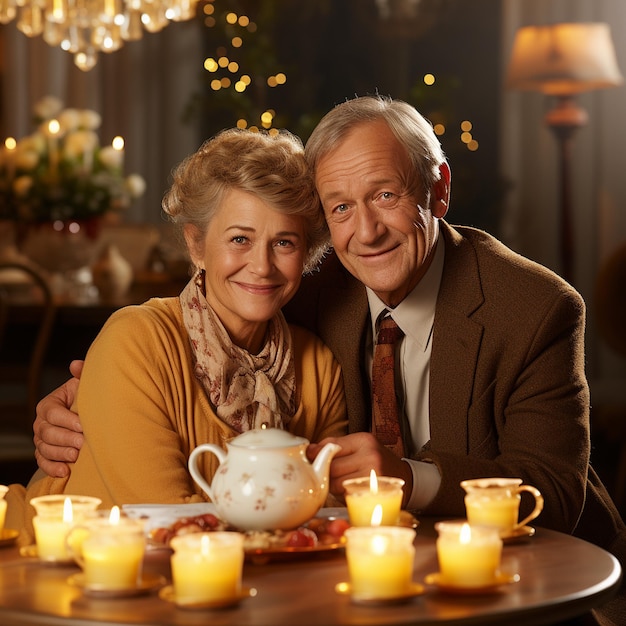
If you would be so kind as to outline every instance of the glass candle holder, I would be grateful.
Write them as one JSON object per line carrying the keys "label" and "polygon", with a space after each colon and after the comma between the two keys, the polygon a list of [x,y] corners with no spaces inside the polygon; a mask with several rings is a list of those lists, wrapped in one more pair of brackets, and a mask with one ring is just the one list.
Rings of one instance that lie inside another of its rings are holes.
{"label": "glass candle holder", "polygon": [[195,533],[174,537],[169,544],[175,553],[171,556],[172,578],[177,605],[189,605],[236,600],[242,596],[242,576],[244,557],[243,534],[235,532],[208,532],[206,533]]}
{"label": "glass candle holder", "polygon": [[101,499],[93,497],[60,494],[56,495],[41,496],[30,500],[30,504],[35,508],[36,514],[33,520],[33,525],[37,547],[37,555],[41,560],[50,561],[63,561],[72,559],[66,545],[66,537],[73,525],[81,521],[87,512],[94,511],[101,504]]}
{"label": "glass candle holder", "polygon": [[374,474],[369,477],[356,478],[343,481],[343,486],[345,490],[345,498],[351,526],[371,526],[374,509],[379,504],[382,508],[382,519],[379,523],[380,526],[392,526],[397,524],[402,504],[404,480],[393,477],[378,477]]}
{"label": "glass candle holder", "polygon": [[119,508],[115,507],[110,511],[99,511],[92,515],[87,514],[82,521],[71,528],[66,539],[67,548],[83,571],[85,588],[101,590],[119,590],[136,588],[141,583],[142,567],[146,544],[144,524],[142,520],[129,518],[120,514]]}
{"label": "glass candle holder", "polygon": [[345,531],[346,542],[346,554],[351,586],[351,595],[354,600],[365,600],[399,598],[408,595],[411,591],[414,566],[415,550],[413,543],[415,536],[415,530],[408,528],[395,526],[367,527],[351,527]]}
{"label": "glass candle holder", "polygon": [[440,522],[435,525],[438,535],[436,546],[440,570],[441,583],[451,587],[463,588],[482,587],[493,585],[499,572],[503,542],[497,528],[472,526],[466,522]]}
{"label": "glass candle holder", "polygon": [[5,496],[8,491],[8,487],[4,485],[0,485],[0,533],[4,529],[7,507],[7,503],[5,499]]}
{"label": "glass candle holder", "polygon": [[[509,534],[536,518],[542,511],[544,502],[541,493],[535,487],[522,484],[522,480],[517,478],[486,478],[461,481],[461,487],[466,491],[465,502],[468,521],[473,525],[492,526],[498,528],[503,535]],[[519,510],[522,492],[529,492],[535,501],[535,505],[531,513],[522,520],[519,520]]]}

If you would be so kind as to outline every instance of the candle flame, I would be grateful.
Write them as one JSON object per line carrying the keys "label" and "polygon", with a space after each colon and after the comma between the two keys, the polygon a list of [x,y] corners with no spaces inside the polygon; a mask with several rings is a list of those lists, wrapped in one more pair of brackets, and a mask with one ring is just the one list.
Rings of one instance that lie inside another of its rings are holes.
{"label": "candle flame", "polygon": [[112,143],[112,147],[116,150],[123,150],[125,144],[124,140],[121,136],[117,136],[113,139]]}
{"label": "candle flame", "polygon": [[48,126],[49,133],[52,135],[57,135],[60,131],[60,124],[58,120],[54,119],[53,119],[49,121]]}
{"label": "candle flame", "polygon": [[17,141],[12,137],[7,137],[5,140],[5,146],[7,150],[15,150],[17,145]]}
{"label": "candle flame", "polygon": [[208,556],[210,553],[210,538],[208,534],[204,534],[201,538],[201,552],[202,556]]}
{"label": "candle flame", "polygon": [[387,537],[382,535],[376,535],[372,537],[370,546],[372,553],[378,555],[382,555],[386,553],[388,547],[389,541]]}
{"label": "candle flame", "polygon": [[110,513],[109,519],[109,523],[112,525],[119,525],[120,521],[120,510],[118,506],[113,506]]}
{"label": "candle flame", "polygon": [[372,469],[370,473],[370,492],[374,494],[378,494],[378,482],[376,473],[374,469]]}
{"label": "candle flame", "polygon": [[63,522],[69,523],[73,521],[73,512],[71,500],[69,497],[66,497],[64,501],[63,514]]}
{"label": "candle flame", "polygon": [[466,544],[470,543],[471,539],[471,529],[468,523],[464,523],[461,529],[459,539],[461,544]]}
{"label": "candle flame", "polygon": [[381,504],[377,504],[374,508],[372,513],[371,520],[371,526],[380,526],[382,521],[383,513],[383,508]]}

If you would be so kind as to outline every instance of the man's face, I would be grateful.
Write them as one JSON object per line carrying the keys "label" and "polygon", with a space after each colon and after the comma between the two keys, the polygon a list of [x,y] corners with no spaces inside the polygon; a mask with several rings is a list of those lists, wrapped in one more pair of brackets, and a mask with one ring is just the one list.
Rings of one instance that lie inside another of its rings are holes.
{"label": "man's face", "polygon": [[438,197],[435,190],[432,204],[438,208],[436,217],[425,204],[426,196],[425,190],[411,191],[406,187],[412,167],[406,149],[400,144],[384,121],[362,123],[353,129],[339,145],[319,161],[316,172],[316,184],[330,230],[333,246],[343,265],[358,279],[377,294],[379,298],[389,306],[394,307],[406,297],[424,275],[431,260],[438,233],[438,217],[443,217],[447,203],[447,188],[445,181],[437,185],[443,203],[436,202]]}

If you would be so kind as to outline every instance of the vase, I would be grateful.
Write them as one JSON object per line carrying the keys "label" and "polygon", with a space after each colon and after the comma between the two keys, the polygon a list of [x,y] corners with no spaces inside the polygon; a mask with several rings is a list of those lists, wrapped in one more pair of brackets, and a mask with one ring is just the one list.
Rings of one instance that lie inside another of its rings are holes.
{"label": "vase", "polygon": [[98,218],[89,220],[60,222],[47,222],[17,225],[17,239],[20,252],[27,257],[48,275],[54,294],[62,300],[85,303],[94,301],[97,297],[97,292],[93,285],[90,267],[95,260],[99,248],[100,222]]}
{"label": "vase", "polygon": [[94,220],[58,222],[46,222],[24,225],[20,225],[19,230],[20,247],[22,252],[43,269],[52,273],[63,273],[75,271],[85,267],[89,267],[94,261],[98,250],[98,238],[100,231],[99,220]]}
{"label": "vase", "polygon": [[101,254],[91,268],[93,282],[98,290],[101,299],[105,301],[114,300],[121,297],[126,294],[133,280],[133,271],[131,265],[122,255],[117,247],[113,244],[108,244],[104,248]]}

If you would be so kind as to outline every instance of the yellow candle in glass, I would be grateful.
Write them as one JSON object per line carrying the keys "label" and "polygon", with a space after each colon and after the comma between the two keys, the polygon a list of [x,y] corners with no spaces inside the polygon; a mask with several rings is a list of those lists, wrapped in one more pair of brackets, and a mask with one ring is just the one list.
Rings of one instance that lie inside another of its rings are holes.
{"label": "yellow candle in glass", "polygon": [[31,499],[30,503],[35,509],[37,513],[33,519],[33,525],[37,547],[37,554],[40,559],[50,561],[69,560],[71,556],[66,545],[66,537],[73,525],[82,519],[87,512],[95,510],[102,501],[97,498],[86,496],[62,495],[49,495]]}
{"label": "yellow candle in glass", "polygon": [[440,522],[434,526],[438,532],[436,545],[442,583],[454,587],[467,588],[488,586],[494,583],[499,570],[503,545],[497,528],[471,526],[466,522]]}
{"label": "yellow candle in glass", "polygon": [[[493,526],[499,529],[501,533],[505,535],[524,525],[539,515],[543,508],[543,496],[534,486],[522,484],[522,480],[518,478],[495,478],[472,479],[461,481],[461,487],[466,491],[465,502],[468,522],[473,525]],[[533,510],[524,520],[519,520],[519,511],[522,492],[529,492],[536,502]]]}
{"label": "yellow candle in glass", "polygon": [[173,538],[170,543],[174,553],[171,558],[172,579],[177,604],[198,604],[236,599],[241,596],[241,584],[244,556],[243,535],[235,532],[211,532],[209,533],[194,533]]}
{"label": "yellow candle in glass", "polygon": [[346,493],[345,497],[351,526],[370,526],[374,508],[379,504],[382,508],[382,518],[381,525],[386,526],[396,525],[399,517],[402,501],[404,480],[393,477],[378,477],[373,469],[369,478],[365,477],[345,480],[343,484]]}
{"label": "yellow candle in glass", "polygon": [[410,592],[414,567],[415,549],[413,545],[415,534],[413,529],[395,526],[387,527],[352,527],[346,530],[346,554],[350,579],[352,598],[356,600],[385,599],[407,596]]}
{"label": "yellow candle in glass", "polygon": [[[110,590],[136,588],[141,579],[142,567],[146,541],[143,521],[120,517],[119,507],[113,507],[108,518],[86,518],[81,526],[74,526],[68,540],[77,555],[77,560],[84,573],[85,586]],[[72,544],[72,538],[75,534],[80,539]]]}
{"label": "yellow candle in glass", "polygon": [[4,498],[8,491],[8,487],[4,485],[0,485],[0,532],[4,529],[5,520],[6,516],[7,504],[6,500]]}
{"label": "yellow candle in glass", "polygon": [[36,515],[33,519],[33,524],[36,540],[38,557],[42,560],[56,561],[59,560],[67,560],[71,558],[66,545],[66,538],[73,524],[73,516],[71,500],[67,497],[64,502],[63,510],[60,515]]}

